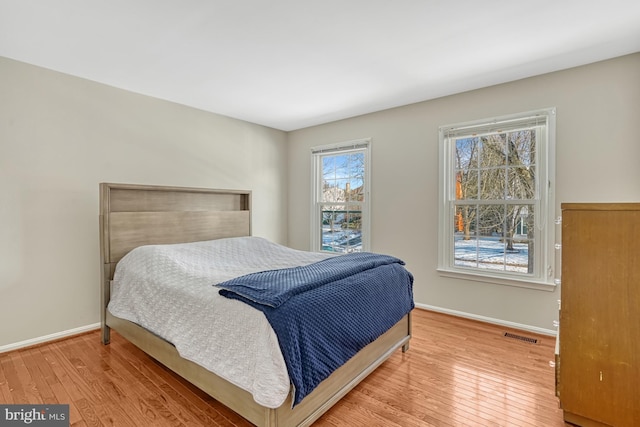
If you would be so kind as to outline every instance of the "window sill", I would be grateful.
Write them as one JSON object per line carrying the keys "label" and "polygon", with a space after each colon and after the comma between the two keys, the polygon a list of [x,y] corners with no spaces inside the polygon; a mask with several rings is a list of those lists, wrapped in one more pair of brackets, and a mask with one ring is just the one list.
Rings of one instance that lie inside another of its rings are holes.
{"label": "window sill", "polygon": [[555,290],[556,284],[532,279],[531,280],[484,274],[470,273],[439,268],[437,270],[440,276],[487,283],[525,288],[551,292]]}

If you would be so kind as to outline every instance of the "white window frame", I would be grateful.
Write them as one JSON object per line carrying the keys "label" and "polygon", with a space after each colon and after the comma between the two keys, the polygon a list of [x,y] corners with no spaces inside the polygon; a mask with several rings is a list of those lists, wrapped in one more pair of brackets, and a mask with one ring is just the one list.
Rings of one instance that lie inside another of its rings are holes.
{"label": "white window frame", "polygon": [[[358,151],[364,152],[364,179],[363,188],[364,200],[361,202],[353,202],[349,204],[361,205],[362,217],[361,233],[362,235],[362,251],[370,251],[371,246],[370,239],[371,209],[370,210],[371,178],[371,138],[363,138],[338,143],[312,147],[311,150],[311,170],[312,172],[311,183],[311,244],[310,250],[316,252],[330,252],[322,250],[322,239],[321,226],[322,216],[321,212],[322,202],[322,160],[323,156],[347,153]],[[337,203],[333,202],[328,204],[334,205]]]}
{"label": "white window frame", "polygon": [[[545,290],[553,290],[555,286],[554,274],[555,266],[555,140],[556,112],[555,107],[481,120],[441,126],[439,130],[439,195],[438,272],[444,276],[514,286]],[[477,268],[469,268],[454,265],[454,227],[456,191],[455,186],[455,140],[467,136],[473,136],[530,127],[538,128],[536,147],[536,160],[537,174],[535,202],[536,210],[536,233],[534,233],[534,274],[523,274]]]}

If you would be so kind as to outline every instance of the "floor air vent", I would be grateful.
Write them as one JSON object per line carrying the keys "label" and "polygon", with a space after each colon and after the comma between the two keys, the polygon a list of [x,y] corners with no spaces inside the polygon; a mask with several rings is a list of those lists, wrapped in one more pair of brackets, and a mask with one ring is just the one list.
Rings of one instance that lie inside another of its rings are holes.
{"label": "floor air vent", "polygon": [[535,344],[536,344],[538,340],[534,338],[527,337],[519,335],[506,332],[504,334],[505,337],[516,339],[530,343]]}

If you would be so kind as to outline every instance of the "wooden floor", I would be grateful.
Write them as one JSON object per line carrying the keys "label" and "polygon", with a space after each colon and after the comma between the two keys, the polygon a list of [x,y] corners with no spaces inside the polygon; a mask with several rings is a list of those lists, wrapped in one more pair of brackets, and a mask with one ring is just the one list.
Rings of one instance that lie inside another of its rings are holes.
{"label": "wooden floor", "polygon": [[[496,326],[416,309],[413,318],[413,334],[410,351],[404,354],[399,351],[354,389],[315,424],[319,426],[565,426],[554,393],[554,370],[548,365],[554,356],[554,338],[510,330]],[[250,426],[247,422],[151,359],[114,332],[110,346],[100,345],[99,331],[96,331],[46,345],[0,354],[0,403],[70,403],[70,422],[73,426]],[[504,336],[505,331],[539,339],[536,344]]]}

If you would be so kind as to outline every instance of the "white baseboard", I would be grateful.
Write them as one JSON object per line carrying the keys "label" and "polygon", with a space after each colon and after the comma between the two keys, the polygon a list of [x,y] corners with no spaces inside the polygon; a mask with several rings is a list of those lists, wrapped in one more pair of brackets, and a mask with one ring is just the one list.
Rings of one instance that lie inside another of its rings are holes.
{"label": "white baseboard", "polygon": [[101,324],[98,323],[88,325],[52,334],[6,345],[0,346],[0,353],[11,351],[23,348],[56,340],[94,330],[100,328]]}
{"label": "white baseboard", "polygon": [[416,307],[431,311],[442,313],[464,318],[481,321],[487,323],[494,324],[507,327],[555,337],[557,336],[557,330],[546,329],[524,324],[517,323],[483,316],[454,310],[429,305],[416,303]]}
{"label": "white baseboard", "polygon": [[[416,303],[416,307],[431,311],[437,312],[484,322],[512,328],[555,337],[557,334],[557,330],[546,329],[502,320],[464,312],[424,304]],[[0,353],[11,351],[39,344],[57,340],[67,337],[101,328],[101,323],[96,323],[44,336],[2,346],[0,346]]]}

